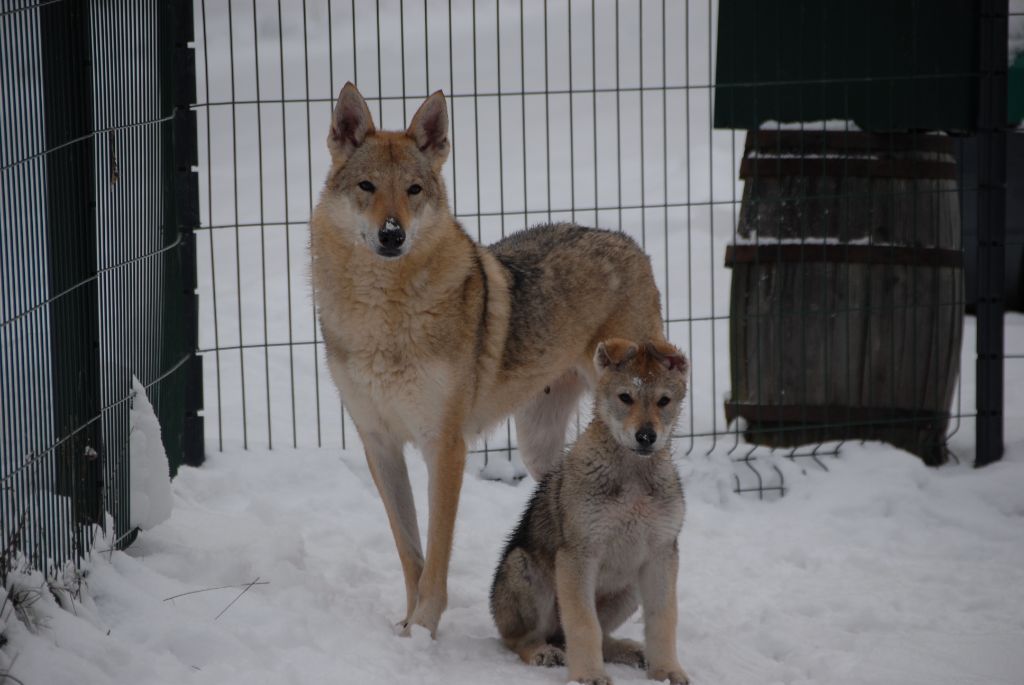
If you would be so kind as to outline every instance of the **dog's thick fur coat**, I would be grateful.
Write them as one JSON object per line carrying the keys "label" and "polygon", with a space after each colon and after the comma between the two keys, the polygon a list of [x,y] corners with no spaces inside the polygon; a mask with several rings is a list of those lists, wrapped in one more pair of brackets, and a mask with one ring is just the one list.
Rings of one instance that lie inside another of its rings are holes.
{"label": "dog's thick fur coat", "polygon": [[[563,224],[537,227],[516,234],[489,248],[475,244],[451,215],[441,169],[449,153],[447,108],[440,91],[427,98],[404,133],[377,131],[364,99],[350,83],[339,95],[327,141],[333,161],[311,223],[312,280],[329,369],[362,440],[372,476],[382,497],[405,574],[408,613],[401,626],[422,625],[434,634],[447,601],[447,573],[468,441],[514,412],[523,460],[534,477],[540,478],[560,456],[566,424],[582,390],[595,379],[591,358],[599,341],[616,336],[644,339],[661,337],[660,303],[649,260],[627,235]],[[402,448],[411,443],[423,452],[429,471],[429,518],[425,559]]]}
{"label": "dog's thick fur coat", "polygon": [[[527,663],[552,666],[568,662],[570,680],[595,685],[609,685],[603,660],[647,667],[649,677],[681,685],[688,680],[676,657],[676,580],[678,565],[677,539],[684,516],[683,490],[669,451],[669,438],[686,391],[687,360],[677,350],[663,341],[641,345],[615,339],[598,347],[595,363],[601,373],[595,393],[595,417],[562,462],[554,467],[536,489],[521,522],[510,537],[497,569],[491,591],[491,611],[504,642]],[[643,604],[646,646],[610,635]]]}

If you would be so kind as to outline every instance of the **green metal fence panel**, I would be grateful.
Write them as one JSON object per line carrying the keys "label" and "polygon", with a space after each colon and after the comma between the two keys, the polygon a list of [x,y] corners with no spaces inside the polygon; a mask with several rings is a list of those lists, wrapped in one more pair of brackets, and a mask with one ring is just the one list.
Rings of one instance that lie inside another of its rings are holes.
{"label": "green metal fence panel", "polygon": [[[999,161],[993,153],[985,192],[951,159],[949,135],[936,151],[923,129],[981,131],[980,89],[1006,81],[1003,72],[983,70],[982,55],[1006,50],[1006,33],[993,30],[999,7],[950,1],[768,3],[750,1],[542,3],[454,0],[442,3],[233,2],[195,0],[202,211],[200,277],[203,295],[201,348],[206,355],[212,449],[352,446],[353,427],[329,379],[305,269],[309,217],[329,162],[323,139],[340,87],[351,80],[366,97],[378,129],[401,129],[426,95],[442,88],[450,109],[451,156],[444,168],[453,213],[473,238],[487,244],[529,224],[569,220],[628,232],[649,252],[662,296],[667,336],[693,355],[691,392],[676,444],[681,453],[721,451],[743,462],[772,448],[747,441],[725,342],[740,318],[780,339],[770,359],[753,331],[751,375],[760,382],[770,365],[804,388],[831,390],[832,398],[755,404],[767,432],[802,434],[805,446],[787,448],[786,456],[814,460],[839,449],[835,433],[808,435],[807,427],[916,425],[968,455],[977,430],[999,437],[979,421],[972,373],[958,381],[960,343],[964,303],[958,271],[943,285],[951,266],[894,263],[911,247],[960,252],[961,221],[970,202],[998,203]],[[739,231],[749,167],[762,177],[777,167],[792,188],[775,202],[795,218],[791,234],[755,253],[760,264],[782,262],[779,279],[750,277],[750,294],[784,281],[795,296],[732,317],[730,277],[720,266],[731,245],[745,250],[758,240]],[[865,372],[876,357],[856,347],[870,339],[894,368],[910,373],[933,408],[898,405],[892,398],[910,392],[893,373]],[[517,450],[509,422],[481,441],[482,460],[510,458]],[[789,149],[743,149],[747,130],[761,126]],[[879,401],[854,403],[844,396],[861,376]],[[907,353],[914,364],[897,360],[905,338],[909,350],[942,340],[935,354]],[[991,401],[991,422],[1000,422],[998,386],[977,386]],[[934,335],[912,321],[931,313],[947,325]],[[890,226],[918,226],[903,244],[886,238]],[[840,228],[815,234],[826,223],[799,209],[810,205]],[[996,377],[1000,352],[992,348],[984,377]],[[853,326],[865,335],[830,335]],[[854,273],[864,285],[847,295]]]}
{"label": "green metal fence panel", "polygon": [[97,527],[106,529],[120,548],[133,540],[130,484],[132,377],[139,378],[160,418],[171,467],[202,461],[201,391],[191,385],[201,381],[195,348],[194,209],[195,127],[188,124],[195,69],[189,69],[192,3],[168,0],[125,3],[112,0],[65,0],[54,2],[8,2],[0,12],[0,124],[4,131],[0,152],[0,281],[0,423],[0,535],[5,549],[13,538],[34,566],[48,570],[86,555]]}

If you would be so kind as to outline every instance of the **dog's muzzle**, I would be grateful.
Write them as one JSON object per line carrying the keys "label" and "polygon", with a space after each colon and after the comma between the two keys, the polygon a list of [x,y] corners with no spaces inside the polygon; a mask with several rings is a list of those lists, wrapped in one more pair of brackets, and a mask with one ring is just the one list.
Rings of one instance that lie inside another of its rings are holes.
{"label": "dog's muzzle", "polygon": [[406,238],[406,233],[398,220],[393,217],[388,217],[378,232],[378,252],[381,256],[390,257],[396,257],[402,254],[402,246],[405,242]]}

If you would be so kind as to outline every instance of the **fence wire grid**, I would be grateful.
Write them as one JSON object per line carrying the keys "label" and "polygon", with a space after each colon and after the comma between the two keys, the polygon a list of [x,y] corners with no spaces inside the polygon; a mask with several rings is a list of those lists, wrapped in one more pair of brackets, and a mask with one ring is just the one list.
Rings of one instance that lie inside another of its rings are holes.
{"label": "fence wire grid", "polygon": [[[661,294],[667,336],[694,359],[687,411],[678,428],[677,450],[752,459],[760,452],[745,437],[794,457],[832,455],[850,426],[906,425],[908,430],[942,432],[938,449],[971,454],[975,448],[975,325],[963,317],[961,197],[987,200],[985,179],[967,179],[953,157],[967,154],[949,137],[930,155],[932,135],[900,118],[917,114],[911,106],[895,112],[883,95],[897,87],[919,95],[938,84],[976,95],[979,13],[967,7],[972,32],[962,50],[974,60],[959,70],[930,68],[898,74],[873,64],[876,76],[732,83],[733,93],[772,86],[828,86],[850,102],[868,101],[868,110],[795,125],[766,120],[748,140],[745,127],[715,128],[724,85],[716,79],[726,2],[646,3],[610,0],[574,3],[522,2],[199,2],[196,17],[201,221],[199,233],[200,351],[205,356],[208,444],[212,449],[351,446],[357,438],[327,372],[308,281],[308,221],[328,165],[325,138],[338,91],[352,80],[367,99],[378,129],[403,129],[425,96],[441,88],[449,101],[452,154],[444,169],[454,213],[468,233],[484,245],[537,222],[565,221],[626,231],[650,254]],[[833,397],[761,416],[734,407],[737,370],[728,351],[738,320],[734,269],[758,267],[758,278],[797,282],[792,311],[782,311],[783,299],[756,306],[741,317],[782,338],[771,359],[752,362],[750,383],[756,396],[768,369],[781,376],[798,371],[816,347],[799,334],[818,325],[837,369],[865,379],[842,389],[850,401]],[[743,198],[797,156],[799,183],[747,200],[753,208],[798,201],[841,216],[833,233],[817,235],[807,219],[772,240],[769,225],[785,217],[756,217]],[[878,375],[883,362],[870,360],[861,372],[850,359],[864,352],[821,319],[862,317],[874,346],[890,349],[890,368],[916,364],[918,401],[933,409],[901,408],[900,377],[887,385]],[[902,171],[864,172],[872,181],[829,186],[822,179],[859,175],[849,167],[878,158],[913,167],[909,182]],[[515,454],[514,432],[508,424],[477,446],[485,463]],[[899,283],[898,295],[839,300],[830,291],[886,279]],[[947,249],[953,260],[943,266],[903,255],[903,249]],[[781,474],[752,467],[755,491],[782,487]],[[812,269],[817,262],[829,286],[821,301],[812,301]],[[854,407],[862,394],[895,400],[866,412]],[[741,18],[745,3],[731,2],[729,20],[758,26],[756,17]],[[916,321],[941,317],[941,327],[917,337]],[[798,271],[772,275],[764,270],[785,261],[798,262]],[[801,435],[805,447],[789,446],[796,439],[763,439],[772,432]],[[888,125],[890,129],[865,133],[854,118]],[[858,217],[889,227],[858,234]],[[724,263],[752,246],[743,266]],[[943,350],[928,348],[930,334],[946,339]],[[950,29],[924,22],[920,34]],[[877,204],[858,214],[857,201]],[[858,94],[865,82],[879,89]]]}
{"label": "fence wire grid", "polygon": [[[344,82],[353,80],[367,99],[379,129],[402,129],[425,96],[441,88],[448,99],[452,153],[444,171],[454,212],[469,234],[485,245],[535,223],[563,220],[627,232],[650,254],[662,300],[666,336],[692,357],[691,395],[676,437],[676,453],[736,460],[736,491],[782,493],[782,472],[765,455],[777,454],[824,466],[845,440],[885,439],[936,463],[959,453],[985,464],[1001,454],[1003,358],[1002,320],[1007,248],[1023,241],[1006,237],[1006,152],[1020,141],[1007,124],[1008,23],[1021,35],[1021,14],[998,2],[812,3],[795,19],[790,5],[749,0],[540,2],[368,0],[144,0],[5,0],[0,6],[0,280],[0,422],[0,528],[4,550],[16,541],[35,566],[49,569],[87,553],[96,527],[106,527],[120,547],[131,542],[130,453],[132,376],[140,379],[158,412],[171,465],[202,462],[204,449],[357,448],[357,438],[327,373],[309,283],[308,222],[329,162],[325,142],[335,98]],[[473,448],[488,477],[515,474],[516,447],[510,423]]]}

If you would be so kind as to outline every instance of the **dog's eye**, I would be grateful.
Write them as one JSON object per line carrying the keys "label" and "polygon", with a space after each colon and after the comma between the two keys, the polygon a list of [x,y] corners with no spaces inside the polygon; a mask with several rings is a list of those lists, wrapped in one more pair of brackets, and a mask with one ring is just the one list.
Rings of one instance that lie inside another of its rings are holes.
{"label": "dog's eye", "polygon": [[375,188],[374,184],[367,180],[363,180],[358,184],[359,188],[367,192],[374,192]]}
{"label": "dog's eye", "polygon": [[407,190],[408,194],[413,195],[419,194],[422,190],[421,186],[417,184],[412,184]]}
{"label": "dog's eye", "polygon": [[659,407],[663,407],[667,406],[670,402],[671,401],[669,397],[665,396],[663,396],[658,400],[657,405]]}
{"label": "dog's eye", "polygon": [[628,393],[621,393],[618,397],[622,402],[628,405],[632,404],[634,400]]}

